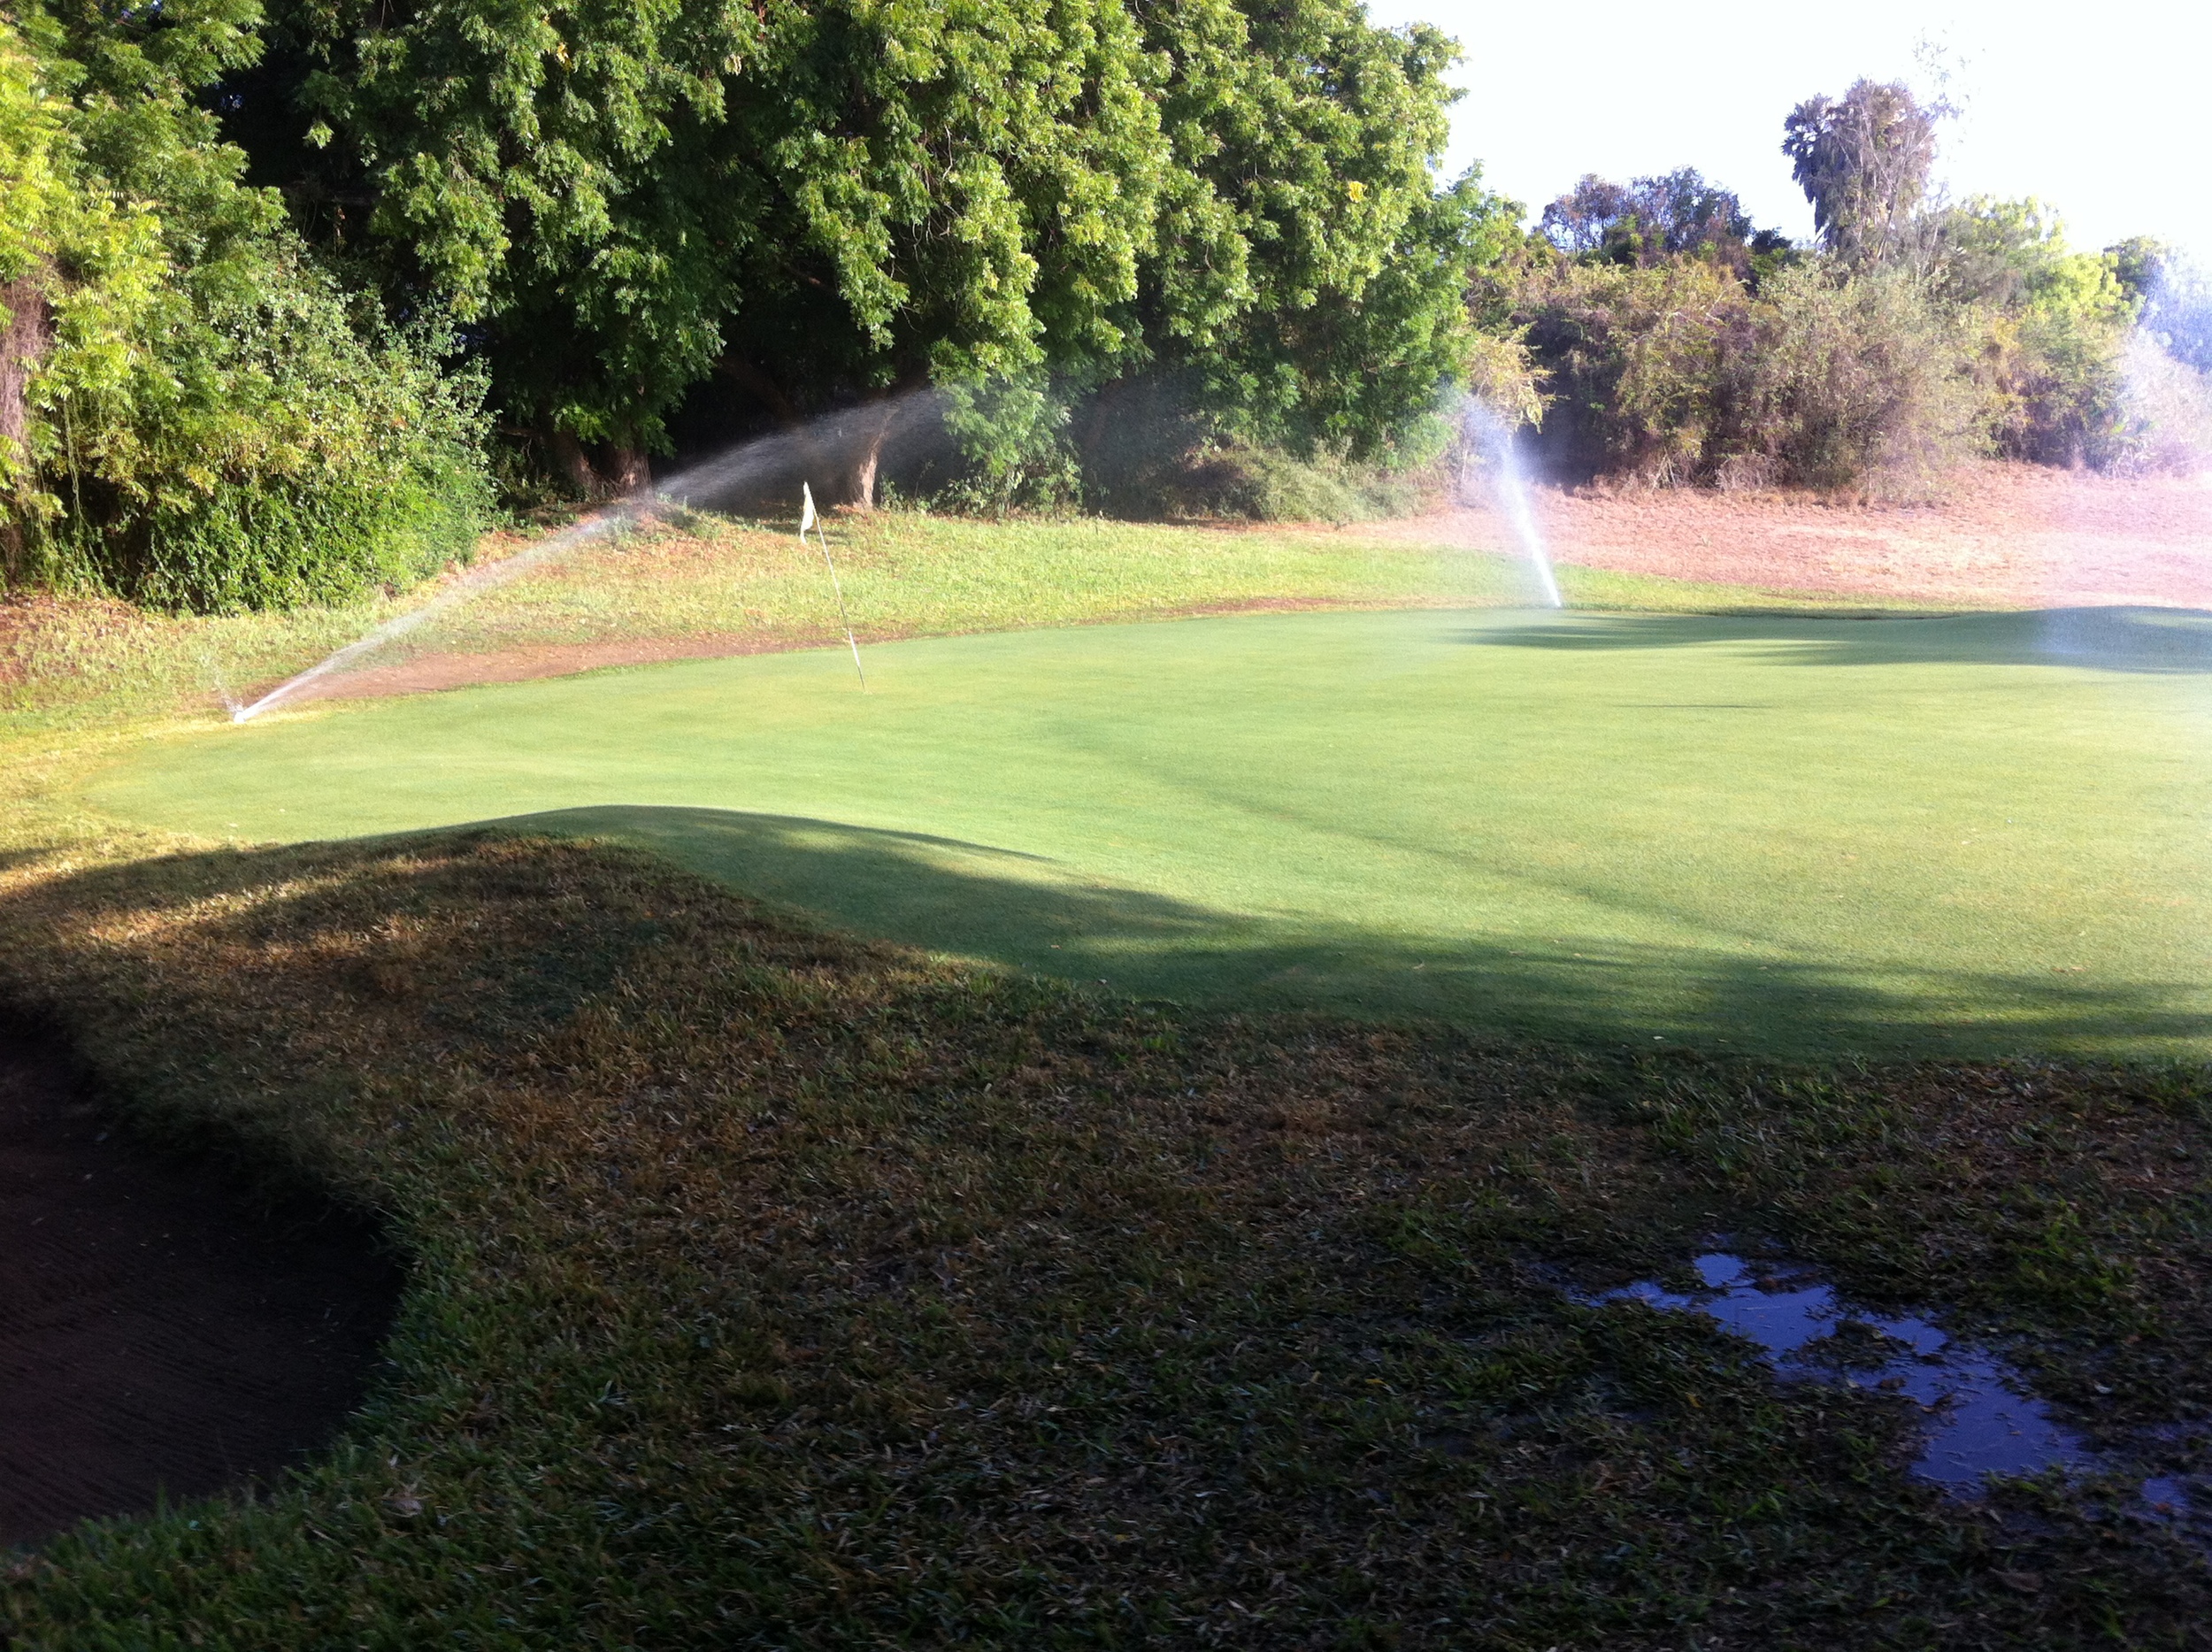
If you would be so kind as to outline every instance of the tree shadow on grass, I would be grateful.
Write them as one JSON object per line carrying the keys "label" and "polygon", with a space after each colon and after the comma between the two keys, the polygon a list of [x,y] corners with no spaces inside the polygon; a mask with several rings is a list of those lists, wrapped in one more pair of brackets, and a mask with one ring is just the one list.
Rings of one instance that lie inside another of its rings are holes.
{"label": "tree shadow on grass", "polygon": [[1574,652],[1680,648],[1710,643],[1770,644],[1775,663],[1810,665],[1887,665],[1946,664],[2069,666],[2118,672],[2170,675],[2212,672],[2212,612],[2182,609],[2115,606],[1882,618],[1577,615],[1538,624],[1470,628],[1457,637],[1464,644]]}
{"label": "tree shadow on grass", "polygon": [[1480,1031],[1586,1043],[1686,1043],[1718,1050],[1798,1055],[2056,1055],[2201,1058],[2212,1025],[2195,985],[1926,969],[1829,966],[1782,957],[1570,935],[1544,941],[1396,934],[1302,914],[1231,912],[1072,875],[1047,859],[955,840],[812,819],[693,808],[607,806],[552,811],[483,823],[498,830],[610,839],[642,848],[738,890],[805,913],[836,929],[1109,987],[1117,992],[1213,1008],[1315,1010],[1371,1018],[1439,1020]]}

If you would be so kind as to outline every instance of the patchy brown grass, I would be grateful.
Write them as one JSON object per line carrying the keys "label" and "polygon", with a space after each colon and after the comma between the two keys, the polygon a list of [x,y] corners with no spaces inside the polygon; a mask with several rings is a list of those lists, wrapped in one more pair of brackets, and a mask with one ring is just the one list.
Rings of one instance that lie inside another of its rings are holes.
{"label": "patchy brown grass", "polygon": [[1715,1229],[1793,1247],[1876,1296],[1959,1302],[1969,1320],[2023,1340],[2050,1388],[2093,1425],[2202,1415],[2207,1348],[2204,1155],[2212,1149],[2200,1076],[1963,1067],[1788,1074],[1656,1057],[1629,1061],[1311,1020],[1200,1020],[804,933],[654,862],[606,849],[476,834],[349,846],[72,863],[27,850],[0,877],[0,992],[68,1029],[144,1130],[222,1139],[249,1162],[334,1187],[383,1212],[414,1267],[381,1393],[343,1446],[277,1496],[94,1529],[17,1568],[0,1610],[23,1647],[1057,1645],[1791,1647],[2189,1645],[2212,1602],[2200,1560],[2173,1536],[2030,1486],[1969,1509],[1901,1477],[1908,1419],[1884,1396],[1777,1387],[1746,1351],[1690,1318],[1575,1304],[1560,1288],[1666,1267]]}
{"label": "patchy brown grass", "polygon": [[[1816,596],[2003,608],[2123,603],[2212,607],[2212,488],[2204,479],[2108,477],[2030,465],[1991,463],[1966,467],[1949,478],[1937,500],[1909,504],[1863,504],[1784,493],[1723,494],[1703,489],[1536,490],[1536,515],[1555,557],[1570,568],[1717,583]],[[1376,527],[1371,531],[1407,542],[1502,550],[1512,543],[1509,528],[1487,509],[1471,509]]]}

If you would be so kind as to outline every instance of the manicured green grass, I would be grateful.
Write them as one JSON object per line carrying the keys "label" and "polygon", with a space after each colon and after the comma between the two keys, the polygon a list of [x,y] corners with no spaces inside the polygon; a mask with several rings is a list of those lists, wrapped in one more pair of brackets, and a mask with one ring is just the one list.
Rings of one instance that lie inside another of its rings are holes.
{"label": "manicured green grass", "polygon": [[2212,811],[2212,621],[2172,612],[1841,619],[1422,611],[1259,616],[918,642],[871,649],[865,695],[841,650],[695,663],[279,714],[244,727],[204,726],[142,744],[88,788],[93,805],[145,824],[250,841],[352,836],[500,818],[628,841],[850,930],[1201,1005],[1317,1008],[1606,1042],[1671,1041],[1752,1051],[2202,1056],[2212,1008],[2205,821]]}

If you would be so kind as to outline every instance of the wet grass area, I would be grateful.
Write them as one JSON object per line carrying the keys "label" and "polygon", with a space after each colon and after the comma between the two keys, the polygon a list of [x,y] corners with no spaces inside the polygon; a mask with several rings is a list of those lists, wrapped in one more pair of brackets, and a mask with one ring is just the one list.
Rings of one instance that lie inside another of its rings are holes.
{"label": "wet grass area", "polygon": [[[1599,1302],[1637,1302],[1658,1311],[1694,1313],[1757,1346],[1783,1380],[1820,1382],[1889,1396],[1917,1409],[1908,1425],[1921,1441],[1908,1471],[1961,1498],[1980,1498],[1993,1479],[2033,1478],[2054,1471],[2070,1482],[2107,1481],[2127,1475],[2124,1441],[2101,1452],[2035,1394],[2024,1375],[1999,1354],[1954,1337],[1932,1317],[1880,1312],[1847,1302],[1816,1272],[1787,1261],[1766,1262],[1717,1249],[1699,1255],[1688,1265],[1694,1280],[1678,1291],[1661,1280],[1641,1280],[1591,1299]],[[2144,1477],[2125,1511],[2195,1528],[2205,1512],[2196,1506],[2207,1489],[2167,1473]],[[2175,1430],[2150,1432],[2129,1456],[2169,1445]]]}
{"label": "wet grass area", "polygon": [[[2198,1070],[1932,1062],[1793,1069],[1640,1048],[1570,1049],[1317,1017],[1204,1017],[821,935],[640,854],[479,832],[360,845],[182,854],[113,864],[19,862],[0,895],[0,992],[50,1014],[154,1126],[211,1131],[375,1207],[413,1262],[381,1385],[339,1444],[280,1487],[65,1537],[0,1580],[0,1613],[21,1645],[830,1647],[953,1642],[987,1646],[1802,1648],[2192,1646],[2212,1610],[2212,1580],[2184,1522],[2140,1507],[2142,1482],[2212,1470],[2198,1425],[2212,1408],[2204,1155],[2212,1151],[2212,1095]],[[1976,1499],[1916,1473],[1930,1418],[1881,1383],[1924,1303],[1958,1348],[2000,1351],[2035,1405],[2126,1473],[1999,1477]],[[1642,1280],[1715,1302],[1767,1275],[1763,1300],[1859,1316],[1825,1351],[1862,1379],[1787,1381],[1765,1350],[1704,1315],[1581,1300]],[[1679,1271],[1717,1233],[1766,1235],[1752,1279]]]}

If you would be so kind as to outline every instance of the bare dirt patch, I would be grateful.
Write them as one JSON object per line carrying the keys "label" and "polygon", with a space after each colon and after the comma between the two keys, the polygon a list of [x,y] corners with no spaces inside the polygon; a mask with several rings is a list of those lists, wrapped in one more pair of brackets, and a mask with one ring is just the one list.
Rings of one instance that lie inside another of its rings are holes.
{"label": "bare dirt patch", "polygon": [[[1865,507],[1778,495],[1728,495],[1693,490],[1649,490],[1607,495],[1537,489],[1536,514],[1556,560],[1569,565],[1799,593],[1858,595],[2000,607],[2147,603],[2212,608],[2212,485],[2200,479],[2124,480],[2029,466],[1988,465],[1959,476],[1939,503]],[[1391,537],[1503,551],[1511,549],[1510,534],[1491,510],[1470,508],[1383,527]]]}
{"label": "bare dirt patch", "polygon": [[488,652],[431,653],[387,665],[337,673],[304,687],[296,699],[365,698],[562,676],[595,669],[686,659],[726,657],[773,651],[794,645],[767,636],[710,635],[691,637],[634,639],[590,643],[530,645]]}
{"label": "bare dirt patch", "polygon": [[0,1334],[0,1545],[36,1541],[87,1518],[142,1512],[280,1471],[326,1441],[359,1400],[390,1321],[399,1277],[364,1225],[313,1210],[258,1209],[214,1166],[165,1158],[128,1140],[79,1081],[64,1051],[40,1037],[0,1022],[0,1252],[8,1262]]}
{"label": "bare dirt patch", "polygon": [[[589,643],[525,645],[484,652],[428,653],[384,665],[337,672],[303,686],[291,703],[324,699],[367,698],[558,677],[593,670],[686,660],[733,657],[842,644],[842,634],[797,635],[764,632],[748,635],[718,634],[616,640]],[[1094,623],[1263,611],[1298,611],[1353,605],[1315,599],[1289,598],[1209,603],[1108,617]],[[860,636],[861,646],[901,640],[909,634],[895,632]],[[257,696],[277,686],[273,681],[250,691]]]}

